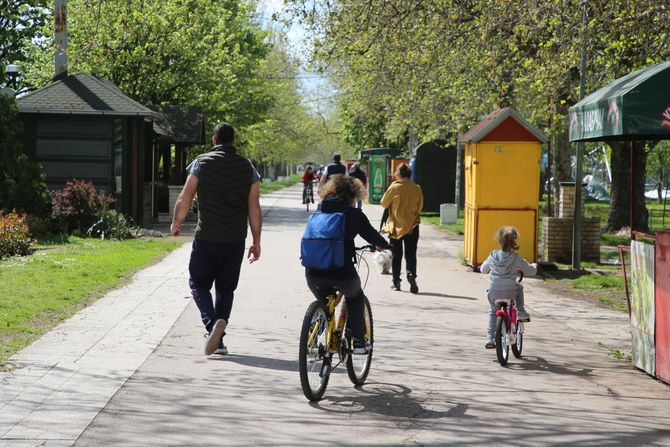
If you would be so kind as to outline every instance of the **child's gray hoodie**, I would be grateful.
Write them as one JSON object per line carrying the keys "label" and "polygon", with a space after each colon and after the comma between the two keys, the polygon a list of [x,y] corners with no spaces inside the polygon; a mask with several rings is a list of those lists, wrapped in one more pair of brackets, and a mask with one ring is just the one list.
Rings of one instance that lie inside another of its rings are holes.
{"label": "child's gray hoodie", "polygon": [[489,294],[494,292],[498,295],[515,291],[517,286],[517,271],[521,271],[525,275],[536,275],[536,268],[528,263],[524,258],[514,251],[506,252],[499,250],[494,250],[483,263],[480,268],[481,273],[489,273]]}

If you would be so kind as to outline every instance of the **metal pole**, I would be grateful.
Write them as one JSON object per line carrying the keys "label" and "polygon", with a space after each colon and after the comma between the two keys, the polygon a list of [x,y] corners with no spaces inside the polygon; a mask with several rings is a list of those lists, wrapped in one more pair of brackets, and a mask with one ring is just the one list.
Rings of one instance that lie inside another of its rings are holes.
{"label": "metal pole", "polygon": [[54,43],[56,48],[55,59],[55,71],[54,78],[67,73],[67,63],[68,65],[67,54],[68,39],[67,28],[67,0],[55,0],[54,6]]}
{"label": "metal pole", "polygon": [[[583,162],[584,143],[580,141],[577,145],[576,170],[575,179],[575,198],[574,202],[575,208],[574,214],[573,237],[573,246],[572,269],[579,270],[581,266],[582,212],[582,192]],[[583,40],[580,57],[580,93],[579,98],[581,102],[585,95],[586,69],[585,41]],[[582,25],[585,28],[587,21],[586,6],[586,2],[583,3]],[[583,39],[585,39],[586,32],[583,28]]]}

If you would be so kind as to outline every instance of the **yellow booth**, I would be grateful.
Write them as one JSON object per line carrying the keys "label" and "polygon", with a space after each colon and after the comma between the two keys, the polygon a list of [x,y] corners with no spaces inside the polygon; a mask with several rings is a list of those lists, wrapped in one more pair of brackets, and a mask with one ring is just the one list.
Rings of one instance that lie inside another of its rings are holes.
{"label": "yellow booth", "polygon": [[473,267],[479,267],[492,250],[500,248],[494,238],[496,231],[503,226],[514,226],[519,232],[519,253],[531,263],[537,260],[538,236],[537,232],[538,222],[541,144],[548,140],[544,134],[525,120],[517,111],[509,107],[494,111],[462,136],[459,141],[465,145],[464,161],[465,173],[465,200],[464,249],[466,261]]}

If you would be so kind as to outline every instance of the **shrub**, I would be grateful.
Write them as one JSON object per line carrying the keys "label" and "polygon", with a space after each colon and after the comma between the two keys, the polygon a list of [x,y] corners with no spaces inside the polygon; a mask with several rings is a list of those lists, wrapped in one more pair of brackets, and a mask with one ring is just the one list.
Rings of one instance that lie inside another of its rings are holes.
{"label": "shrub", "polygon": [[67,182],[63,189],[55,191],[52,195],[52,222],[56,232],[69,234],[76,233],[83,234],[99,219],[98,214],[103,211],[107,210],[114,200],[111,196],[106,196],[102,193],[97,191],[91,181],[82,181],[74,179],[74,180]]}
{"label": "shrub", "polygon": [[21,131],[21,123],[19,119],[14,98],[8,95],[0,95],[0,210],[8,212],[14,209],[41,217],[48,217],[50,213],[50,197],[43,173],[38,163],[30,159],[23,153],[20,142],[16,136]]}
{"label": "shrub", "polygon": [[28,214],[26,217],[26,221],[29,231],[30,236],[34,238],[38,238],[49,235],[50,231],[50,222],[47,218],[39,217],[34,215]]}
{"label": "shrub", "polygon": [[124,239],[128,239],[134,237],[136,228],[129,219],[122,214],[114,210],[103,210],[98,215],[98,221],[93,224],[87,231],[87,235],[90,237],[96,237],[102,239],[115,239],[119,240]]}
{"label": "shrub", "polygon": [[30,237],[25,215],[20,215],[15,212],[5,214],[0,210],[0,258],[18,255],[25,255],[30,253],[32,241]]}

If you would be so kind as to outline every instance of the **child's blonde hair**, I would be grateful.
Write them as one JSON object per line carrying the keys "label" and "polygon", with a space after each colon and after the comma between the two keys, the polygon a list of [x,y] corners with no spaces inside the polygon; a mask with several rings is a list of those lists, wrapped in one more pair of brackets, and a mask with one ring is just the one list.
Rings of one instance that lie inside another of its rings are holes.
{"label": "child's blonde hair", "polygon": [[496,233],[495,237],[496,241],[500,244],[502,251],[507,252],[520,249],[517,242],[518,236],[518,232],[514,227],[510,226],[506,226],[500,228]]}

